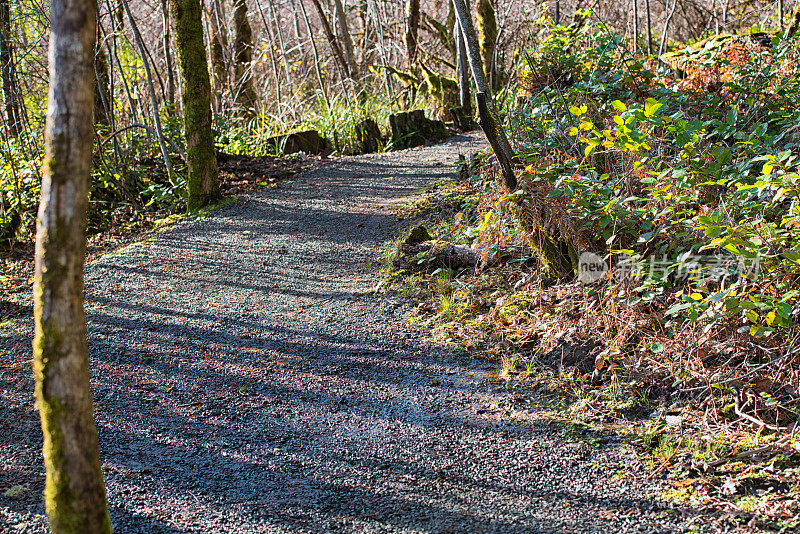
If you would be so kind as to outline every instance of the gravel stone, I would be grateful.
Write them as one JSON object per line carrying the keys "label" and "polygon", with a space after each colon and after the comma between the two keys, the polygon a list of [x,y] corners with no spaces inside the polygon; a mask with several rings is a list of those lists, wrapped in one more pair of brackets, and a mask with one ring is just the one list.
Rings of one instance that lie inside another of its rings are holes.
{"label": "gravel stone", "polygon": [[[339,159],[195,219],[175,224],[152,238],[89,264],[86,271],[86,304],[90,340],[92,388],[112,518],[116,533],[481,532],[680,532],[687,529],[680,516],[653,498],[662,483],[629,475],[641,468],[631,454],[612,444],[600,447],[568,443],[548,423],[504,420],[484,407],[511,399],[484,377],[493,365],[432,346],[404,320],[398,303],[364,291],[378,283],[377,257],[385,241],[398,233],[391,205],[414,196],[424,186],[455,173],[454,161],[485,145],[476,133],[430,147]],[[0,347],[0,532],[46,533],[42,494],[41,430],[33,403],[30,364],[32,321],[27,318],[1,332]],[[28,490],[9,498],[1,493],[16,484]]]}

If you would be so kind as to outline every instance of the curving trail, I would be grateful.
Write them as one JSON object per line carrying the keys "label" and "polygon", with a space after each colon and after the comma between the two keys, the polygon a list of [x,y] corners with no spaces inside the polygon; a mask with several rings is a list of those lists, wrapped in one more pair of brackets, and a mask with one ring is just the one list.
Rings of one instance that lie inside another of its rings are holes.
{"label": "curving trail", "polygon": [[[341,159],[217,210],[206,217],[177,224],[149,240],[95,262],[86,269],[93,391],[113,521],[116,533],[259,532],[678,532],[686,528],[648,496],[658,490],[619,472],[630,467],[631,458],[611,444],[600,446],[567,442],[546,424],[504,421],[482,409],[489,403],[513,401],[482,378],[493,365],[458,357],[426,344],[404,321],[396,303],[362,292],[376,283],[376,254],[398,226],[389,205],[450,173],[460,152],[466,155],[482,144],[477,135],[456,137],[441,145],[400,152]],[[0,331],[0,490],[19,484],[28,489],[15,498],[0,496],[0,532],[44,532],[40,429],[31,401],[32,381],[29,376],[30,320]]]}

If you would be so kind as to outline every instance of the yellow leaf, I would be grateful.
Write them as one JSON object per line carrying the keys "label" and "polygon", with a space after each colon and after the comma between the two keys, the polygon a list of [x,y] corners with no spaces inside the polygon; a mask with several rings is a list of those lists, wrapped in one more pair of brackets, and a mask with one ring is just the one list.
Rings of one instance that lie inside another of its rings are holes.
{"label": "yellow leaf", "polygon": [[568,132],[569,135],[572,136],[577,136],[579,132],[578,128],[574,127],[571,127]]}

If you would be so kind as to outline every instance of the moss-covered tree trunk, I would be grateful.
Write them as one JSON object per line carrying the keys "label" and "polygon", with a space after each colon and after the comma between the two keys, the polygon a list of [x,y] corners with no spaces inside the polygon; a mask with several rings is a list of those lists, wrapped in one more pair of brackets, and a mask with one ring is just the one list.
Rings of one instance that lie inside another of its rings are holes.
{"label": "moss-covered tree trunk", "polygon": [[96,0],[52,0],[50,6],[51,34],[49,46],[50,83],[45,136],[45,156],[37,230],[34,293],[35,336],[33,346],[36,384],[35,393],[40,413],[44,439],[43,452],[46,470],[45,504],[52,532],[59,534],[107,533],[111,530],[100,460],[89,382],[86,324],[83,306],[83,273],[86,242],[85,232],[92,145],[95,72],[94,65],[97,7]]}
{"label": "moss-covered tree trunk", "polygon": [[420,0],[406,0],[406,30],[404,36],[404,42],[406,46],[407,60],[407,64],[410,69],[413,66],[417,58],[418,36],[420,17]]}
{"label": "moss-covered tree trunk", "polygon": [[253,47],[252,29],[248,19],[247,5],[245,0],[234,0],[233,5],[234,39],[234,71],[236,87],[236,101],[244,114],[252,115],[255,111],[257,97],[253,87],[251,66]]}
{"label": "moss-covered tree trunk", "polygon": [[184,111],[184,123],[187,148],[187,168],[188,209],[193,210],[216,201],[220,196],[218,170],[211,126],[211,94],[209,76],[203,36],[200,0],[170,0],[170,9],[173,20]]}
{"label": "moss-covered tree trunk", "polygon": [[485,76],[493,91],[499,87],[499,77],[495,59],[495,44],[498,33],[495,11],[493,6],[491,0],[477,0],[475,10],[477,25],[477,29],[479,48]]}

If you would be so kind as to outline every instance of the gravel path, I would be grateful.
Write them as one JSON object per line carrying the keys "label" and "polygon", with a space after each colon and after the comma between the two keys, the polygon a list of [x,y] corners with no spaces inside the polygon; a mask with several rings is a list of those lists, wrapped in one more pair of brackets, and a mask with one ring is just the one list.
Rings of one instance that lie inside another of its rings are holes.
{"label": "gravel path", "polygon": [[[453,172],[454,159],[481,146],[478,135],[456,137],[439,146],[338,160],[217,210],[205,218],[179,223],[149,240],[95,262],[87,268],[87,295],[93,387],[103,463],[116,533],[250,532],[677,532],[684,528],[649,497],[658,487],[635,481],[623,470],[637,467],[611,443],[599,446],[567,442],[547,424],[503,420],[484,409],[488,404],[514,401],[484,377],[494,366],[429,346],[404,322],[399,304],[362,292],[377,283],[377,253],[398,228],[390,204]],[[29,320],[0,332],[0,362],[0,491],[21,484],[23,493],[15,497],[0,496],[0,532],[44,532],[40,430],[31,399]]]}

